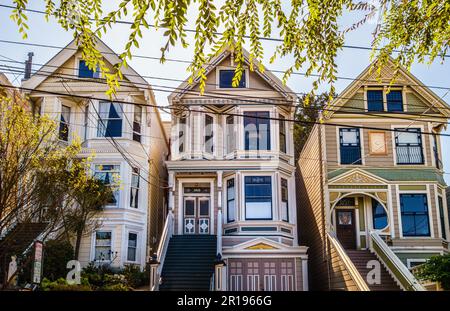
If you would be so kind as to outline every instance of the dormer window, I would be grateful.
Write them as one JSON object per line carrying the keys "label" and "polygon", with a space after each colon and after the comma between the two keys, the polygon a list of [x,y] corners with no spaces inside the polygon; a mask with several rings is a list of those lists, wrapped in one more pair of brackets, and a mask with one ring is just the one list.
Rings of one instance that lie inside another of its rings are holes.
{"label": "dormer window", "polygon": [[97,70],[95,72],[89,68],[84,60],[79,60],[78,73],[78,77],[81,78],[100,78],[100,70],[99,66],[97,66]]}
{"label": "dormer window", "polygon": [[[220,70],[219,71],[219,88],[234,88],[233,85],[232,81],[235,74],[235,70],[231,69],[222,69]],[[246,88],[246,74],[245,70],[242,74],[239,84],[240,85],[236,88]]]}

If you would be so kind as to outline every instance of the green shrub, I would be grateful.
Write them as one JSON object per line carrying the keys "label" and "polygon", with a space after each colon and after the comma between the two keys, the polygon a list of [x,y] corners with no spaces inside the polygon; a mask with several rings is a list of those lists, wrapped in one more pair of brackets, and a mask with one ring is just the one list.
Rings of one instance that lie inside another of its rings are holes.
{"label": "green shrub", "polygon": [[423,280],[428,280],[441,283],[442,288],[446,290],[450,290],[450,254],[439,256],[434,256],[430,258],[427,262],[420,266],[417,276],[418,277]]}
{"label": "green shrub", "polygon": [[46,291],[92,291],[92,289],[90,285],[87,280],[88,279],[82,278],[81,280],[81,284],[76,284],[72,285],[68,284],[66,280],[64,278],[60,278],[55,281],[52,281],[46,278],[44,278],[41,283],[41,290]]}
{"label": "green shrub", "polygon": [[146,269],[143,271],[140,270],[139,266],[135,265],[126,265],[123,270],[122,272],[124,275],[128,285],[135,288],[146,285],[150,284],[149,283],[150,272]]}
{"label": "green shrub", "polygon": [[44,277],[50,280],[56,280],[60,278],[65,278],[67,274],[68,270],[66,267],[68,261],[72,260],[74,252],[72,245],[68,241],[52,240],[45,242],[44,250],[44,254],[43,277]]}

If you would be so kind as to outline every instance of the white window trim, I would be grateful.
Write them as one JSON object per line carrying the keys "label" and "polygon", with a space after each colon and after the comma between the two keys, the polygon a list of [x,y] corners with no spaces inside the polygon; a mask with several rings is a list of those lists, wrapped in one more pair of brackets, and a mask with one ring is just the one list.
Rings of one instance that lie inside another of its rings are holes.
{"label": "white window trim", "polygon": [[412,268],[412,263],[425,263],[427,260],[424,258],[408,258],[407,261],[407,268],[410,269]]}
{"label": "white window trim", "polygon": [[[238,144],[239,127],[238,122],[239,122],[237,117],[233,115],[232,115],[234,128],[233,127],[234,141],[234,148],[231,149],[233,150],[228,150],[228,144],[227,137],[229,133],[228,132],[228,128],[226,120],[231,115],[223,115],[222,119],[223,129],[222,134],[223,132],[223,157],[227,159],[231,159],[235,156],[232,155],[236,152],[235,151],[239,149]],[[235,110],[230,110],[229,113],[233,114]],[[218,150],[218,148],[215,149]]]}
{"label": "white window trim", "polygon": [[[129,263],[135,264],[139,264],[140,262],[140,249],[139,247],[141,239],[140,234],[141,233],[135,230],[126,230],[126,240],[125,247],[126,249],[124,258],[124,262]],[[135,261],[128,260],[128,256],[129,240],[129,233],[136,234],[137,237],[136,242],[136,256]]]}
{"label": "white window trim", "polygon": [[223,70],[235,70],[236,68],[237,67],[227,66],[217,66],[216,69],[216,89],[219,90],[234,90],[245,89],[249,89],[250,87],[249,70],[247,66],[244,66],[244,71],[243,76],[245,73],[246,84],[244,88],[220,88],[220,71]]}
{"label": "white window trim", "polygon": [[[278,151],[282,154],[286,155],[290,155],[290,151],[289,136],[289,130],[288,121],[285,121],[289,119],[290,118],[283,113],[278,112],[278,118],[281,118],[281,115],[284,119],[285,137],[285,147],[286,151],[285,152],[281,151],[281,142],[279,141]],[[280,123],[282,122],[278,121],[278,139],[280,136],[281,130]]]}
{"label": "white window trim", "polygon": [[[106,227],[99,228],[92,233],[91,236],[91,243],[90,260],[91,262],[100,263],[112,263],[114,260],[113,256],[114,250],[115,237],[114,236],[114,229],[108,226],[104,226]],[[111,234],[111,260],[99,261],[95,259],[96,241],[96,233],[98,232],[110,232]]]}
{"label": "white window trim", "polygon": [[[368,102],[367,91],[376,90],[381,90],[383,95],[383,105],[384,113],[389,113],[388,109],[387,96],[387,90],[388,86],[384,85],[380,86],[376,86],[372,87],[372,86],[365,85],[364,88],[364,110],[368,112]],[[403,111],[406,112],[407,110],[406,86],[395,86],[391,87],[390,91],[401,91],[402,93],[402,99]]]}
{"label": "white window trim", "polygon": [[[57,121],[58,127],[57,126],[58,136],[58,140],[63,143],[66,144],[70,143],[72,140],[71,138],[74,132],[74,128],[73,128],[75,123],[73,119],[74,119],[74,110],[75,108],[73,104],[71,103],[61,101],[61,99],[57,98],[56,98],[59,107],[57,111],[59,112],[58,115],[58,123]],[[62,110],[62,106],[66,106],[70,109],[69,116],[69,120],[66,122],[68,126],[68,131],[67,136],[68,134],[68,140],[66,141],[59,138],[59,134],[61,121]]]}
{"label": "white window trim", "polygon": [[[101,123],[103,123],[100,119],[100,102],[106,102],[111,103],[112,102],[108,100],[107,99],[103,100],[97,100],[93,103],[94,107],[94,112],[96,124],[94,129],[92,130],[95,130],[95,135],[90,139],[103,140],[110,139],[110,137],[108,136],[98,136],[98,129]],[[124,132],[126,132],[126,128],[129,122],[125,122],[125,117],[126,109],[124,106],[124,104],[119,101],[124,101],[124,100],[117,98],[116,101],[112,101],[113,102],[112,103],[116,103],[121,105],[122,119],[121,117],[122,122],[122,125],[121,136],[115,137],[112,138],[115,139],[127,139],[126,135],[124,135]]]}
{"label": "white window trim", "polygon": [[[177,117],[176,122],[177,122],[175,127],[176,131],[175,135],[177,139],[177,141],[174,152],[178,157],[179,158],[181,158],[191,152],[190,143],[190,119],[189,115],[187,116],[181,116]],[[185,118],[184,139],[184,149],[181,153],[179,150],[180,145],[180,141],[179,134],[181,130],[181,124],[180,122],[182,118]]]}
{"label": "white window trim", "polygon": [[129,175],[130,180],[129,184],[128,193],[129,197],[125,199],[127,199],[127,205],[126,205],[129,209],[136,210],[141,210],[142,208],[141,203],[143,186],[142,188],[142,169],[139,167],[135,167],[137,168],[139,172],[138,176],[139,180],[138,185],[139,183],[138,192],[138,196],[137,209],[136,207],[132,207],[130,203],[131,195],[132,182],[132,178],[133,174],[136,174],[133,172],[133,168],[132,166],[128,166],[130,171],[128,175]]}
{"label": "white window trim", "polygon": [[[428,166],[427,149],[427,144],[425,140],[425,135],[423,134],[424,130],[424,126],[422,125],[417,125],[407,126],[403,125],[399,124],[401,125],[391,125],[391,129],[394,131],[391,131],[392,148],[393,152],[393,157],[394,165],[396,166],[409,168],[407,167],[420,167],[422,168]],[[421,133],[421,138],[422,152],[424,160],[424,164],[398,164],[397,161],[396,145],[395,138],[395,133],[396,135],[395,129],[407,129],[405,128],[411,129],[415,128],[419,128]]]}
{"label": "white window trim", "polygon": [[[277,194],[277,180],[276,176],[274,172],[263,172],[259,171],[249,172],[246,171],[245,173],[241,173],[240,192],[243,195],[239,198],[240,206],[240,220],[246,222],[265,222],[267,221],[272,222],[277,220],[278,211],[276,210]],[[271,176],[271,188],[272,192],[271,194],[272,200],[271,204],[272,212],[271,210],[272,219],[266,219],[262,220],[258,219],[246,219],[245,193],[245,176]]]}
{"label": "white window trim", "polygon": [[[130,140],[134,141],[138,143],[143,144],[144,142],[144,130],[145,118],[144,120],[145,115],[144,110],[145,112],[145,107],[141,106],[139,106],[141,109],[141,117],[140,130],[139,134],[137,131],[136,133],[140,135],[140,142],[135,141],[133,138],[134,132],[135,134],[134,127],[134,119],[135,111],[137,106],[136,105],[132,105],[133,107],[132,111],[131,130],[131,135]],[[127,101],[131,101],[131,98],[130,100]]]}
{"label": "white window trim", "polygon": [[[240,126],[240,130],[238,127],[238,132],[236,136],[241,136],[240,145],[238,149],[247,152],[245,153],[250,153],[255,152],[260,154],[263,153],[269,153],[273,151],[271,150],[276,150],[278,153],[278,149],[274,149],[278,140],[278,131],[276,131],[276,126],[275,128],[274,123],[279,124],[272,119],[274,118],[273,111],[273,107],[269,106],[265,107],[263,106],[261,107],[251,107],[241,108],[239,112],[243,117],[238,118],[238,122]],[[245,112],[268,112],[271,119],[269,120],[270,142],[270,150],[245,150],[245,130],[244,123],[245,115],[244,117]]]}

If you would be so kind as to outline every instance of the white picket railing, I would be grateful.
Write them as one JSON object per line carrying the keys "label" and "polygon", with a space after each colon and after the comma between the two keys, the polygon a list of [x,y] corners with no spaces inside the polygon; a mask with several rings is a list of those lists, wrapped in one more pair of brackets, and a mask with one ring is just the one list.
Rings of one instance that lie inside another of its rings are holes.
{"label": "white picket railing", "polygon": [[173,235],[174,229],[174,219],[172,211],[169,211],[168,215],[167,215],[162,235],[161,236],[160,242],[158,246],[157,253],[156,252],[157,257],[156,258],[159,263],[155,271],[151,272],[156,274],[150,278],[154,284],[151,285],[151,291],[155,291],[159,290],[160,279],[165,258],[170,240]]}
{"label": "white picket railing", "polygon": [[359,291],[370,291],[369,287],[353,263],[336,237],[334,233],[327,233],[328,239],[336,251],[339,257],[344,265],[346,269]]}
{"label": "white picket railing", "polygon": [[397,256],[389,247],[376,231],[370,231],[370,249],[383,263],[386,268],[390,271],[392,276],[398,281],[405,290],[418,291],[424,291],[426,290]]}

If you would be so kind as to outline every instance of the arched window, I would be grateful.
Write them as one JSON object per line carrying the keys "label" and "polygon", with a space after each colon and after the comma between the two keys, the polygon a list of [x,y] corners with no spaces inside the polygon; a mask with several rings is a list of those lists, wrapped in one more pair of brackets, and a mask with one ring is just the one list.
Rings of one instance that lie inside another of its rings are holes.
{"label": "arched window", "polygon": [[384,208],[381,203],[374,199],[372,199],[372,206],[373,224],[373,228],[376,229],[382,229],[386,227],[387,225],[387,214]]}

